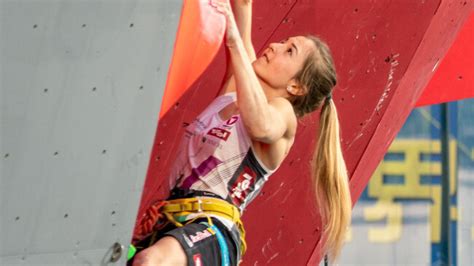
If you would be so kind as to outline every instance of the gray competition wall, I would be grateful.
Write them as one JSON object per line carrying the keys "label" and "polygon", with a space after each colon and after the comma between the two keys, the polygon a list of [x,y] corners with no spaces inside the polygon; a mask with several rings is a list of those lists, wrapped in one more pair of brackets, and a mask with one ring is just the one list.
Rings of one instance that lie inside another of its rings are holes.
{"label": "gray competition wall", "polygon": [[1,90],[0,158],[1,180],[0,252],[2,265],[74,264],[103,265],[109,264],[115,242],[124,247],[123,252],[116,263],[124,265],[137,212],[158,121],[158,116],[182,6],[182,0],[68,0],[0,0]]}

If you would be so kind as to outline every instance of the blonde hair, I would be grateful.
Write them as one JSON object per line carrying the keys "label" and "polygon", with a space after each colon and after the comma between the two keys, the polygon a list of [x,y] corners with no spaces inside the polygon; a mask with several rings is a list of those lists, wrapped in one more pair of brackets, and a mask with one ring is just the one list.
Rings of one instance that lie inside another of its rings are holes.
{"label": "blonde hair", "polygon": [[328,254],[329,259],[332,263],[339,257],[348,227],[351,222],[352,204],[349,186],[349,181],[345,162],[343,156],[340,141],[340,133],[338,116],[335,104],[331,97],[333,89],[337,82],[337,78],[333,60],[329,47],[318,37],[310,35],[306,37],[314,42],[316,49],[307,57],[301,70],[296,74],[295,79],[299,84],[307,88],[307,94],[303,96],[298,96],[291,99],[296,115],[300,117],[312,112],[322,105],[318,134],[318,140],[315,148],[311,165],[311,174],[315,195],[322,218],[323,228],[322,234],[323,252]]}

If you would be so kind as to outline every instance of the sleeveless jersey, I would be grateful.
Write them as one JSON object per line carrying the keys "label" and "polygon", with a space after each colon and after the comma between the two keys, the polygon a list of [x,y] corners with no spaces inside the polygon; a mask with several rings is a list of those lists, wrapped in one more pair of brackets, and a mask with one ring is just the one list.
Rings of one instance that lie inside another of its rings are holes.
{"label": "sleeveless jersey", "polygon": [[219,113],[222,109],[236,100],[236,93],[232,92],[217,97],[211,103],[191,124],[187,126],[179,150],[176,160],[171,171],[172,179],[178,188],[212,192],[238,207],[242,213],[245,208],[258,194],[269,177],[276,169],[272,170],[266,168],[253,151],[252,142],[247,132],[240,115],[234,115],[225,121],[220,118]]}

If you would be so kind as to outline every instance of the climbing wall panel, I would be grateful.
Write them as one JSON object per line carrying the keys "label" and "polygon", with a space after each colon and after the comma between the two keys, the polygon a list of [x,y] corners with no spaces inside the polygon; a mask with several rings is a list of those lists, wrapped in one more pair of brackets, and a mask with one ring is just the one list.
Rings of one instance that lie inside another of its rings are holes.
{"label": "climbing wall panel", "polygon": [[451,101],[474,97],[474,49],[471,47],[474,42],[474,13],[471,12],[469,19],[464,24],[457,37],[455,42],[451,47],[436,69],[433,77],[430,81],[417,103],[417,107],[442,102]]}
{"label": "climbing wall panel", "polygon": [[182,5],[179,0],[141,1],[116,0],[112,1],[58,1],[0,0],[0,11],[1,118],[0,127],[0,190],[0,265],[105,265],[110,261],[114,244],[123,247],[122,253],[117,255],[118,265],[124,265],[146,173],[158,121],[158,116]]}

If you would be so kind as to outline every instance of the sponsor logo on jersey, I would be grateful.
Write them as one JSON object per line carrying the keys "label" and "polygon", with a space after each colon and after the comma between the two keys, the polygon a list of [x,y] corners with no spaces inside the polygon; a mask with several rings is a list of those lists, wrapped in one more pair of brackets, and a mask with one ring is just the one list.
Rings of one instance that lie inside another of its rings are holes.
{"label": "sponsor logo on jersey", "polygon": [[227,120],[225,121],[224,126],[229,127],[233,126],[238,120],[239,118],[239,116],[235,115],[233,116]]}
{"label": "sponsor logo on jersey", "polygon": [[191,241],[187,235],[183,234],[182,235],[185,241],[188,245],[189,247],[193,247],[194,245],[192,241]]}
{"label": "sponsor logo on jersey", "polygon": [[207,134],[221,139],[225,141],[227,140],[231,133],[231,132],[228,131],[220,128],[212,128]]}
{"label": "sponsor logo on jersey", "polygon": [[202,266],[202,262],[201,255],[200,253],[193,255],[193,260],[196,266]]}
{"label": "sponsor logo on jersey", "polygon": [[208,230],[206,229],[202,231],[196,233],[196,235],[191,235],[190,237],[192,242],[195,243],[211,236],[212,236],[211,232]]}
{"label": "sponsor logo on jersey", "polygon": [[241,205],[253,186],[255,182],[255,178],[256,176],[255,172],[251,170],[248,166],[245,166],[243,171],[242,172],[238,177],[234,183],[231,189],[231,197],[234,204]]}

